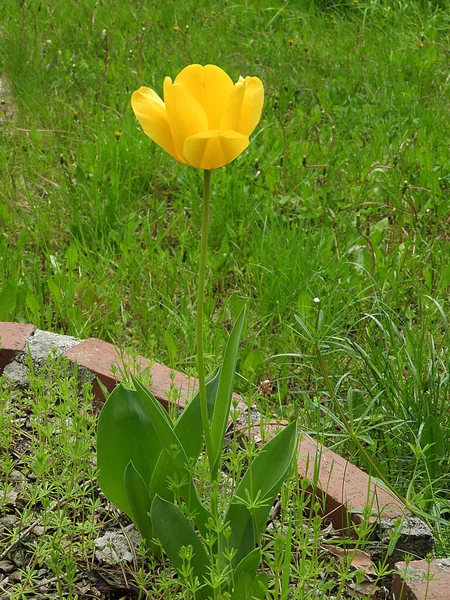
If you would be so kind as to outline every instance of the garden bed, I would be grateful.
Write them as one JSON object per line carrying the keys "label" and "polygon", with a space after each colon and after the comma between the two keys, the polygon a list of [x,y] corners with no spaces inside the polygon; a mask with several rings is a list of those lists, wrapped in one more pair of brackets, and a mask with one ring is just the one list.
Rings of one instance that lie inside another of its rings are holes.
{"label": "garden bed", "polygon": [[[26,382],[3,381],[2,396],[3,499],[0,526],[0,587],[13,598],[29,595],[39,598],[77,597],[82,598],[164,597],[170,589],[170,598],[183,597],[172,568],[147,557],[139,543],[139,535],[127,517],[111,506],[96,485],[95,433],[99,399],[94,396],[93,377],[79,379],[78,364],[56,355],[73,351],[83,343],[52,334],[53,350],[44,332],[37,336],[33,326],[16,325],[27,338],[8,342],[7,332],[14,324],[3,324],[0,333],[5,341],[1,352],[4,362],[22,364],[27,372]],[[433,541],[429,531],[408,515],[401,529],[395,521],[405,511],[391,495],[387,502],[383,488],[375,487],[370,501],[371,483],[366,474],[305,435],[299,445],[298,464],[300,476],[288,481],[272,511],[264,544],[264,566],[275,586],[280,585],[286,569],[286,534],[290,526],[292,535],[289,578],[293,598],[304,598],[318,589],[328,599],[339,593],[339,598],[386,598],[385,584],[390,585],[390,566],[406,552],[425,555],[432,547]],[[284,423],[274,422],[264,428],[264,437],[269,437]],[[252,425],[251,434],[257,443],[262,437],[260,425]],[[386,549],[397,535],[397,553],[388,556]],[[387,508],[380,521],[374,510],[374,504]],[[417,534],[427,545],[420,549]],[[248,429],[240,425],[241,435]],[[7,367],[6,374],[16,371]],[[28,341],[29,353],[24,352]],[[184,381],[181,373],[177,381]]]}

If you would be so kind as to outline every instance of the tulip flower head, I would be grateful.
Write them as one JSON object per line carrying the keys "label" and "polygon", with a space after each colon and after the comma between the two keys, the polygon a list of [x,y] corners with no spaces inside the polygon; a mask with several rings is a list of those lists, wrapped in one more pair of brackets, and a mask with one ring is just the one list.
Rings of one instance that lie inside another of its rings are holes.
{"label": "tulip flower head", "polygon": [[143,87],[133,93],[131,101],[132,107],[145,133],[155,142],[180,162],[200,169],[209,170],[221,167],[231,162],[249,146],[249,137],[260,120],[264,98],[263,84],[258,77],[241,77],[235,85],[228,75],[219,67],[212,65],[203,66],[195,64],[183,69],[172,83],[170,76],[164,79],[164,101],[151,89]]}

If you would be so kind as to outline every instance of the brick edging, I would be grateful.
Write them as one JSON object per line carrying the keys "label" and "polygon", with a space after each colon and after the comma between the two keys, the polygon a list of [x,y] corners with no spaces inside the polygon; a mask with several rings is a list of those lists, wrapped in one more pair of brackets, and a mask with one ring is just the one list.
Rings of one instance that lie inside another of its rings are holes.
{"label": "brick edging", "polygon": [[[375,512],[370,519],[375,525],[374,536],[378,538],[380,553],[385,548],[395,519],[405,515],[405,525],[392,560],[398,562],[406,552],[421,557],[433,551],[434,540],[428,528],[409,513],[399,500],[383,487],[373,481],[365,472],[303,432],[299,446],[298,461],[298,472],[301,479],[306,477],[315,484],[310,490],[322,504],[324,516],[330,520],[336,530],[349,529],[361,523],[362,511],[366,505],[372,506]],[[54,350],[67,358],[70,363],[77,365],[81,379],[91,382],[97,405],[101,405],[104,400],[98,380],[111,392],[122,379],[121,374],[129,371],[139,376],[146,369],[150,371],[151,391],[161,404],[167,408],[169,398],[183,408],[199,385],[196,379],[145,358],[122,351],[114,345],[95,338],[84,340],[41,331],[32,324],[0,322],[0,373],[11,371],[14,365],[24,367],[27,351],[31,353],[33,362],[40,362]],[[265,434],[270,437],[280,425],[270,424]],[[429,585],[427,600],[440,600],[441,596],[430,595]],[[256,437],[261,433],[256,425],[253,432]],[[393,583],[398,586],[398,576]],[[240,403],[242,411],[245,406]]]}

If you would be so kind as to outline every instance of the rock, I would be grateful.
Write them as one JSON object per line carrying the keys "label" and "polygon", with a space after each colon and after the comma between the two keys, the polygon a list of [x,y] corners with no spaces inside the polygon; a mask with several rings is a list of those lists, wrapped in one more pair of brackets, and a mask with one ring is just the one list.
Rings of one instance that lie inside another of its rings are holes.
{"label": "rock", "polygon": [[[401,561],[408,555],[423,558],[429,554],[433,554],[435,541],[430,529],[423,521],[412,515],[404,515],[401,531],[393,553],[389,558],[389,563],[392,567],[397,562]],[[382,519],[377,524],[374,538],[382,542],[370,553],[374,561],[383,559],[390,540],[390,536],[394,533],[396,520]]]}
{"label": "rock", "polygon": [[1,562],[0,560],[0,572],[6,573],[10,573],[11,572],[16,568],[14,564],[10,561],[6,560],[2,560]]}
{"label": "rock", "polygon": [[[111,530],[106,531],[102,537],[97,538],[94,542],[96,550],[95,555],[98,561],[112,566],[122,562],[132,563],[134,556],[133,552],[139,547],[141,537],[139,533],[132,524],[124,528],[125,535],[121,529]],[[129,547],[131,543],[132,548]]]}
{"label": "rock", "polygon": [[[44,366],[48,358],[53,355],[59,356],[63,354],[68,350],[81,342],[81,340],[71,336],[57,334],[36,329],[32,337],[27,340],[27,346],[33,360],[33,364],[38,370]],[[21,359],[17,358],[20,362],[26,362],[26,353],[22,353]]]}
{"label": "rock", "polygon": [[3,375],[6,381],[14,387],[22,390],[27,388],[28,372],[28,368],[24,364],[14,361],[7,365],[4,370]]}

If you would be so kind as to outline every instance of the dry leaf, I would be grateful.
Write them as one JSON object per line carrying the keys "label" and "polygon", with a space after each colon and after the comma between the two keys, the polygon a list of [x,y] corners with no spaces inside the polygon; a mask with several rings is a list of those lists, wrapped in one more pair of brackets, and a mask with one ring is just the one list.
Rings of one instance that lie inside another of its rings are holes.
{"label": "dry leaf", "polygon": [[376,574],[374,563],[372,561],[369,554],[361,550],[347,549],[332,545],[322,545],[322,547],[333,555],[339,558],[346,559],[351,555],[351,566],[358,570],[363,570],[367,574],[371,575]]}

